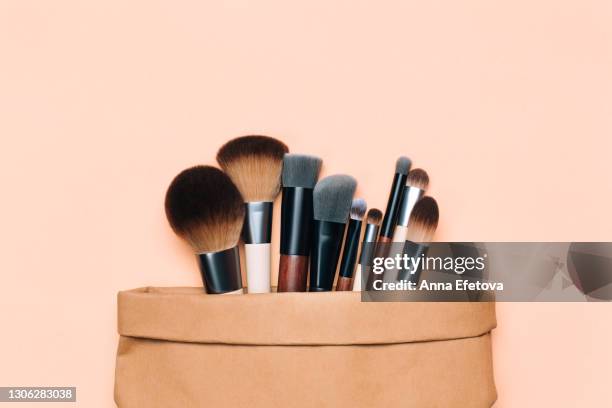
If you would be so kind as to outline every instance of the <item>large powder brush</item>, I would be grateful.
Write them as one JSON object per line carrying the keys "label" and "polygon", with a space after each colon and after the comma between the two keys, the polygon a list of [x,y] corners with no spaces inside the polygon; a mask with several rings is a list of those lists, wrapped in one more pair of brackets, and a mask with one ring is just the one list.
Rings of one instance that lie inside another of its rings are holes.
{"label": "large powder brush", "polygon": [[238,188],[244,200],[246,210],[242,235],[245,246],[247,277],[247,284],[249,293],[261,293],[270,292],[270,261],[273,203],[280,191],[283,157],[288,151],[287,146],[279,140],[265,136],[245,136],[231,140],[221,147],[217,154],[217,161]]}
{"label": "large powder brush", "polygon": [[245,211],[242,196],[230,178],[219,169],[209,166],[197,166],[185,170],[175,177],[167,191],[165,201],[165,212],[170,225],[174,232],[190,244],[197,256],[206,291],[213,294],[242,292],[242,283],[238,247]]}

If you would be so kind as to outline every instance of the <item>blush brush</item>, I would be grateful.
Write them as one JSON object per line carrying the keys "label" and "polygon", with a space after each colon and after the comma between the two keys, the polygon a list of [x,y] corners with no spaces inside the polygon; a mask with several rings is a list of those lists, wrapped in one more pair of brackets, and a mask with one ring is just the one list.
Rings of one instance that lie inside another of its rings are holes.
{"label": "blush brush", "polygon": [[190,244],[196,254],[206,291],[211,294],[243,293],[238,246],[245,213],[242,196],[229,177],[219,169],[209,166],[197,166],[185,170],[175,177],[168,188],[165,199],[165,212],[170,225],[174,232]]}
{"label": "blush brush", "polygon": [[352,177],[347,175],[332,175],[321,180],[316,184],[313,194],[314,219],[313,228],[313,240],[310,261],[310,284],[309,291],[316,292],[332,290],[346,224],[350,212],[352,199],[358,182]]}
{"label": "blush brush", "polygon": [[217,161],[221,167],[233,181],[244,198],[246,210],[242,235],[245,249],[248,293],[265,293],[271,291],[270,278],[271,234],[272,230],[273,202],[280,191],[281,174],[284,154],[288,151],[287,146],[279,140],[265,136],[245,136],[231,140],[221,147],[217,154]]}
{"label": "blush brush", "polygon": [[313,207],[313,190],[318,179],[320,168],[322,162],[320,158],[314,156],[295,154],[286,154],[283,159],[282,182],[282,199],[281,214],[280,253],[278,283],[278,292],[305,292],[307,287],[308,263],[312,239]]}

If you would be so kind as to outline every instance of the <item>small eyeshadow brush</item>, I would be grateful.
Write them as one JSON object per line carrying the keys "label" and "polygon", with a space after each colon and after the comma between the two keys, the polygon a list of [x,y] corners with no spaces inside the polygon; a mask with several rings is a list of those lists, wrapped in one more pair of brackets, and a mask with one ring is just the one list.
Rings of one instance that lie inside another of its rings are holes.
{"label": "small eyeshadow brush", "polygon": [[371,264],[376,248],[376,243],[379,231],[381,221],[383,216],[381,211],[375,208],[368,210],[366,218],[366,226],[360,254],[353,282],[353,291],[362,291],[362,286],[363,274]]}
{"label": "small eyeshadow brush", "polygon": [[357,258],[362,227],[362,221],[367,208],[367,204],[365,200],[359,198],[352,200],[352,205],[350,211],[350,218],[347,229],[340,266],[338,280],[336,286],[336,291],[350,291],[353,286],[353,276],[355,269],[355,264]]}
{"label": "small eyeshadow brush", "polygon": [[386,209],[382,223],[379,240],[381,243],[391,242],[396,223],[397,215],[403,191],[411,165],[410,159],[404,156],[397,159],[395,172]]}

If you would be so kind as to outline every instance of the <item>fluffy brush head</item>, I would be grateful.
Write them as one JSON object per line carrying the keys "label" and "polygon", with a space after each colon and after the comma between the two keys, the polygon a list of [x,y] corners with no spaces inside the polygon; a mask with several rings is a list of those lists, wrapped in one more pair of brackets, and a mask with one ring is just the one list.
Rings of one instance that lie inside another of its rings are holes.
{"label": "fluffy brush head", "polygon": [[367,204],[365,200],[360,198],[357,198],[352,201],[350,212],[350,218],[356,220],[362,220],[365,214],[367,208]]}
{"label": "fluffy brush head", "polygon": [[282,185],[285,187],[294,187],[313,188],[317,182],[322,161],[319,157],[307,155],[295,154],[285,154],[283,159],[282,180]]}
{"label": "fluffy brush head", "polygon": [[356,188],[357,182],[353,177],[346,175],[333,175],[324,178],[317,183],[313,192],[313,196],[314,218],[321,221],[327,221],[341,223],[346,223],[351,207],[351,202]]}
{"label": "fluffy brush head", "polygon": [[409,186],[417,188],[425,191],[428,187],[429,181],[428,173],[424,170],[419,168],[420,169],[414,169],[409,172],[406,184]]}
{"label": "fluffy brush head", "polygon": [[425,196],[418,201],[415,205],[410,216],[408,227],[408,240],[419,243],[426,243],[431,241],[437,227],[439,216],[439,210],[436,200],[429,196]]}
{"label": "fluffy brush head", "polygon": [[383,216],[382,212],[379,209],[373,208],[368,211],[367,216],[367,223],[369,224],[380,225],[380,224],[382,220]]}
{"label": "fluffy brush head", "polygon": [[222,169],[226,172],[238,188],[246,202],[273,201],[280,191],[280,181],[284,154],[288,152],[287,146],[279,140],[265,136],[245,136],[231,140],[221,147],[217,154],[217,160]]}
{"label": "fluffy brush head", "polygon": [[241,194],[228,176],[219,169],[209,166],[197,166],[185,170],[175,177],[167,191],[165,201],[165,209],[168,220],[175,233],[187,241],[197,253],[216,252],[234,247],[239,240],[245,213],[244,204]]}
{"label": "fluffy brush head", "polygon": [[408,157],[404,156],[402,156],[397,159],[396,164],[396,169],[395,173],[398,173],[403,175],[407,175],[409,172],[411,165],[411,161]]}

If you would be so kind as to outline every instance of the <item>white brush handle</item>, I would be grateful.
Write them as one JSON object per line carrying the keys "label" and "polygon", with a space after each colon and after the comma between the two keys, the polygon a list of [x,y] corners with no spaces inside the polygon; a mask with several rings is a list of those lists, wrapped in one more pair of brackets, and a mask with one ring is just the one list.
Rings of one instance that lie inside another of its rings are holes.
{"label": "white brush handle", "polygon": [[248,293],[269,293],[271,290],[270,280],[271,250],[271,243],[264,243],[262,244],[245,244],[247,279]]}
{"label": "white brush handle", "polygon": [[361,264],[357,264],[357,266],[354,274],[353,285],[353,291],[362,291],[362,268]]}
{"label": "white brush handle", "polygon": [[397,243],[403,243],[406,241],[408,233],[408,227],[406,226],[401,225],[397,225],[394,231],[392,242]]}

